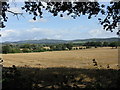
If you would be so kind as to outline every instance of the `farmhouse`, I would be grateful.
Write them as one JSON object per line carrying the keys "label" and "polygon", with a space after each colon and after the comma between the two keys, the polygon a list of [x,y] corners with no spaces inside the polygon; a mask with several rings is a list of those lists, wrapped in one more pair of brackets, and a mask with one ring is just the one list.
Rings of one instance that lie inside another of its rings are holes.
{"label": "farmhouse", "polygon": [[86,46],[75,46],[77,47],[72,47],[72,50],[77,50],[82,49],[86,49]]}
{"label": "farmhouse", "polygon": [[26,50],[34,50],[31,48],[32,49],[27,48],[20,48],[21,51]]}

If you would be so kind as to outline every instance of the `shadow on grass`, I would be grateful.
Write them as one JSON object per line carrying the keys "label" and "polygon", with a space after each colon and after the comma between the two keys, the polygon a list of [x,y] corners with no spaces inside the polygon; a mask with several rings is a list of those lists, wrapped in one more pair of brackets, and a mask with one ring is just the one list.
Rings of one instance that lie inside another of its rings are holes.
{"label": "shadow on grass", "polygon": [[119,74],[120,72],[119,70],[107,69],[90,69],[72,68],[64,68],[66,67],[60,68],[40,68],[22,67],[18,67],[12,66],[14,67],[10,68],[3,67],[3,75],[2,79],[3,85],[3,90],[14,90],[18,89],[22,90],[26,89],[24,90],[65,90],[63,89],[76,90],[86,88],[88,88],[100,90],[103,88],[120,88],[120,87],[118,84],[119,80],[120,82],[120,78]]}

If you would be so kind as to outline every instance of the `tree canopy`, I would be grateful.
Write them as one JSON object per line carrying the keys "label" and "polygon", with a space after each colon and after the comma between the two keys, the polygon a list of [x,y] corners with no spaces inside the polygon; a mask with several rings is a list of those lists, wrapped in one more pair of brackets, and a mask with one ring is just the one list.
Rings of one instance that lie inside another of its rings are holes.
{"label": "tree canopy", "polygon": [[[58,1],[60,2],[56,2],[56,0],[52,0],[51,2],[51,0],[46,2],[45,1],[46,0],[39,0],[37,3],[37,0],[34,2],[24,2],[24,6],[22,6],[20,7],[28,13],[33,15],[33,19],[36,20],[37,17],[44,18],[42,9],[44,8],[46,10],[50,13],[52,13],[53,16],[57,16],[64,17],[64,13],[65,13],[69,16],[70,16],[74,19],[76,19],[76,17],[80,17],[81,15],[85,15],[90,19],[93,17],[91,16],[95,16],[95,17],[99,14],[101,14],[105,16],[105,18],[99,17],[101,18],[96,18],[98,19],[100,23],[107,32],[108,30],[112,32],[118,27],[118,23],[120,22],[120,1],[118,2],[109,2],[111,3],[107,6],[104,5],[106,4],[100,4],[100,2],[91,2],[87,0],[85,1],[87,2],[64,2],[61,0]],[[7,12],[13,13],[15,15],[21,14],[22,16],[22,13],[16,13],[7,9],[11,8],[10,7],[8,2],[2,2],[2,18],[0,18],[4,21],[1,22],[1,27],[3,28],[5,27],[4,22],[7,22],[8,18],[6,15]],[[120,31],[119,28],[117,33],[119,36],[120,32]],[[46,5],[42,3],[44,2],[46,3]]]}

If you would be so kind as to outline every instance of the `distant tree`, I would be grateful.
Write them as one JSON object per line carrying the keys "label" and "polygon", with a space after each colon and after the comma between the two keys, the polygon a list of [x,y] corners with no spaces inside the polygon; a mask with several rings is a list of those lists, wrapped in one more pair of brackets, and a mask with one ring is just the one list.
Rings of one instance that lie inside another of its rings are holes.
{"label": "distant tree", "polygon": [[118,46],[118,42],[111,42],[109,46],[113,48],[115,47],[116,49]]}
{"label": "distant tree", "polygon": [[34,47],[30,44],[24,44],[19,47],[21,48],[26,48],[31,49],[31,47]]}
{"label": "distant tree", "polygon": [[51,51],[55,50],[56,46],[54,45],[50,45],[50,49]]}
{"label": "distant tree", "polygon": [[47,50],[42,48],[44,47],[38,47],[35,49],[31,51],[36,52],[43,52]]}
{"label": "distant tree", "polygon": [[2,46],[2,53],[6,54],[10,52],[11,52],[11,47],[8,45],[4,45],[6,46]]}
{"label": "distant tree", "polygon": [[65,44],[62,44],[62,50],[66,50],[67,48]]}
{"label": "distant tree", "polygon": [[[91,46],[91,45],[93,42],[86,42],[86,43],[84,43],[84,46],[88,46],[88,47]],[[93,46],[93,45],[92,46]]]}
{"label": "distant tree", "polygon": [[34,51],[38,46],[39,45],[32,44],[31,43],[30,48],[32,48]]}
{"label": "distant tree", "polygon": [[107,42],[103,42],[103,46],[107,47],[108,45],[109,47],[109,43]]}
{"label": "distant tree", "polygon": [[99,47],[97,46],[101,47],[102,46],[102,42],[86,42],[85,45],[88,46]]}
{"label": "distant tree", "polygon": [[63,44],[70,50],[72,50],[73,44],[71,43],[67,43],[69,44]]}
{"label": "distant tree", "polygon": [[100,48],[102,46],[102,42],[95,42],[95,46],[99,46]]}
{"label": "distant tree", "polygon": [[54,50],[62,50],[62,45],[56,45],[56,49]]}
{"label": "distant tree", "polygon": [[10,52],[11,53],[22,53],[22,51],[18,48],[12,48]]}

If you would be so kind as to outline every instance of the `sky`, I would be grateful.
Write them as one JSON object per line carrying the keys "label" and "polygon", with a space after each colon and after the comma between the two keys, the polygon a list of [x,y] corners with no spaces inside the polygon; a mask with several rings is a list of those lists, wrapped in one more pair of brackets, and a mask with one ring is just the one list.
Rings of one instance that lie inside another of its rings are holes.
{"label": "sky", "polygon": [[87,16],[82,16],[75,19],[74,19],[69,16],[65,15],[62,18],[58,16],[57,17],[51,16],[53,15],[47,12],[48,11],[43,10],[44,14],[43,13],[43,18],[41,19],[40,20],[39,16],[35,22],[32,18],[34,17],[31,15],[30,15],[23,10],[21,10],[21,6],[23,6],[23,3],[21,2],[17,2],[15,3],[11,2],[10,4],[11,8],[9,9],[15,12],[19,12],[23,13],[23,16],[20,16],[19,14],[18,18],[12,14],[11,13],[7,13],[8,19],[9,20],[5,23],[6,27],[2,29],[1,29],[0,33],[2,34],[2,42],[9,41],[13,41],[30,40],[48,39],[56,39],[69,40],[80,39],[97,38],[102,38],[117,37],[116,33],[116,29],[115,31],[111,33],[110,31],[105,31],[97,19],[100,15],[99,14],[97,18],[94,16],[90,19],[87,19]]}

